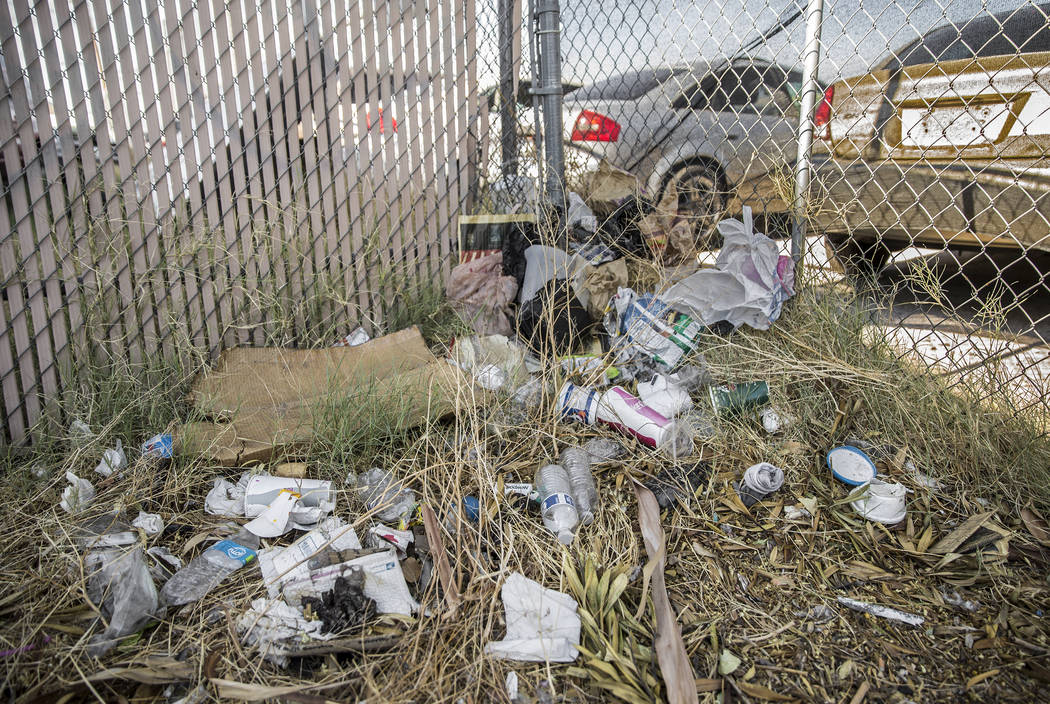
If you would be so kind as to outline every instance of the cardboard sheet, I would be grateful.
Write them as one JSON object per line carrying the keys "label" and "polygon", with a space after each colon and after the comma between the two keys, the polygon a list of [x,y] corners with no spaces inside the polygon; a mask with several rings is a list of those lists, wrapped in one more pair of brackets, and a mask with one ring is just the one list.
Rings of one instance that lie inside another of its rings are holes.
{"label": "cardboard sheet", "polygon": [[414,327],[356,346],[309,350],[270,348],[237,348],[222,352],[213,369],[200,375],[194,382],[188,400],[206,421],[185,423],[177,433],[182,448],[221,465],[232,466],[269,459],[277,450],[290,450],[307,443],[324,423],[337,422],[387,423],[392,433],[447,415],[455,409],[459,394],[463,405],[472,403],[473,393],[457,393],[470,388],[471,382],[459,369],[435,357],[426,346],[418,329]]}

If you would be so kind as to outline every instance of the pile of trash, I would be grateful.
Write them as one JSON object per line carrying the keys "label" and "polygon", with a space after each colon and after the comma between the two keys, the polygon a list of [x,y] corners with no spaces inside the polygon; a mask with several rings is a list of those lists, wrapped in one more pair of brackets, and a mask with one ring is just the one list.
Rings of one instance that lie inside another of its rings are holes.
{"label": "pile of trash", "polygon": [[[940,700],[972,690],[992,698],[1036,692],[1050,674],[1040,660],[1050,649],[1043,613],[1049,606],[1050,529],[1033,507],[1011,514],[953,483],[951,471],[862,415],[862,393],[884,394],[899,380],[866,371],[854,387],[847,369],[789,330],[776,342],[774,326],[795,289],[792,262],[752,225],[750,212],[717,224],[723,244],[715,265],[653,288],[631,278],[630,258],[652,254],[650,240],[616,218],[602,220],[575,197],[568,217],[575,240],[566,250],[517,236],[500,250],[465,260],[452,272],[448,297],[471,330],[453,339],[425,341],[416,327],[372,338],[360,328],[324,350],[230,349],[191,384],[186,418],[135,448],[78,420],[69,429],[63,484],[46,495],[60,509],[39,520],[60,566],[0,605],[10,610],[24,598],[33,618],[5,631],[8,662],[43,673],[12,686],[39,702],[83,695],[189,704],[219,698],[250,701],[390,700],[645,701]],[[355,417],[389,445],[375,457],[353,454]],[[45,572],[38,532],[10,554]],[[776,366],[787,348],[814,355],[825,367],[800,375],[798,359]],[[73,657],[84,676],[61,679],[45,671]],[[325,432],[334,412],[349,429],[333,441]]]}

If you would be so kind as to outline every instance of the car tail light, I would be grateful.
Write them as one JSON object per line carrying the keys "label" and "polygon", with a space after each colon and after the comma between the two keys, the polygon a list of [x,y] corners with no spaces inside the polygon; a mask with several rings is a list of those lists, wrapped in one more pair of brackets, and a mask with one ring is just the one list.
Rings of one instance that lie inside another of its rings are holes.
{"label": "car tail light", "polygon": [[621,127],[616,121],[599,113],[587,110],[583,110],[576,119],[571,136],[571,141],[588,141],[611,142],[617,141]]}
{"label": "car tail light", "polygon": [[830,85],[825,91],[822,99],[815,111],[813,120],[816,127],[825,127],[824,133],[821,137],[829,141],[831,136],[830,131],[830,123],[832,111],[832,103],[834,95],[834,85]]}

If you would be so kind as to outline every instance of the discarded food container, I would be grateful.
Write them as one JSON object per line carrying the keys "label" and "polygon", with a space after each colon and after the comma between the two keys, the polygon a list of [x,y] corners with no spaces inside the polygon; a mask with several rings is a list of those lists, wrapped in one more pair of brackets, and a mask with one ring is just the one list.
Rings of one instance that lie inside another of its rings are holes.
{"label": "discarded food container", "polygon": [[168,605],[178,606],[199,600],[217,586],[231,574],[257,558],[258,538],[242,530],[234,539],[227,539],[216,542],[174,575],[162,588],[160,594],[161,600]]}
{"label": "discarded food container", "polygon": [[748,508],[780,488],[784,480],[784,474],[783,470],[769,463],[763,462],[751,466],[745,472],[742,479],[733,486],[738,493],[743,504]]}
{"label": "discarded food container", "polygon": [[568,474],[564,468],[558,465],[549,464],[542,467],[537,471],[534,482],[539,494],[544,525],[558,537],[559,541],[566,545],[571,544],[579,519]]}
{"label": "discarded food container", "polygon": [[752,382],[729,383],[710,386],[708,390],[710,400],[716,415],[727,415],[744,411],[763,406],[769,402],[769,389],[767,381],[754,381]]}
{"label": "discarded food container", "polygon": [[568,447],[562,453],[560,459],[561,464],[568,476],[581,525],[590,525],[594,518],[594,512],[597,508],[598,496],[594,478],[590,468],[591,461],[590,456],[584,449],[577,447]]}
{"label": "discarded food container", "polygon": [[115,473],[119,473],[127,467],[128,463],[126,455],[123,449],[121,440],[118,438],[115,442],[115,447],[105,450],[101,460],[95,469],[96,472],[104,477],[108,477]]}
{"label": "discarded food container", "polygon": [[173,438],[170,434],[164,433],[153,436],[142,445],[141,452],[144,457],[155,459],[171,459],[174,453],[174,443]]}
{"label": "discarded food container", "polygon": [[245,525],[244,529],[257,536],[269,538],[280,536],[287,532],[291,513],[300,498],[300,494],[290,489],[281,489],[274,500],[256,517]]}
{"label": "discarded food container", "polygon": [[845,445],[834,448],[828,452],[826,458],[826,463],[835,478],[847,484],[854,486],[862,486],[873,480],[877,473],[875,464],[865,452],[856,447],[849,445]]}
{"label": "discarded food container", "polygon": [[244,500],[244,516],[251,518],[259,515],[270,506],[282,491],[288,491],[298,494],[298,503],[307,507],[318,507],[328,503],[334,503],[334,494],[331,481],[287,477],[279,477],[267,475],[254,475],[247,482]]}
{"label": "discarded food container", "polygon": [[558,407],[564,417],[589,424],[600,422],[611,426],[625,434],[632,435],[644,444],[659,449],[672,457],[678,457],[690,455],[694,446],[690,425],[666,418],[621,387],[616,386],[599,395],[597,391],[567,382],[558,394]]}
{"label": "discarded food container", "polygon": [[901,484],[884,482],[878,479],[874,479],[856,490],[851,496],[856,497],[851,502],[851,506],[861,515],[869,520],[891,525],[898,523],[906,517],[906,488]]}

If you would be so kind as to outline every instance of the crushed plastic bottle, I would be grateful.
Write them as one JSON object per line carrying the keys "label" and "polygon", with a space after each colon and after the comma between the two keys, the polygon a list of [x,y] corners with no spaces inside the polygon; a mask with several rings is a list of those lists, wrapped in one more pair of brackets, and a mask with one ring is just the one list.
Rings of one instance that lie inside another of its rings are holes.
{"label": "crushed plastic bottle", "polygon": [[587,452],[590,456],[592,463],[604,462],[618,459],[624,455],[624,448],[619,442],[611,438],[604,438],[598,437],[587,441],[583,446],[583,450]]}
{"label": "crushed plastic bottle", "polygon": [[362,474],[348,476],[347,481],[358,489],[369,511],[380,509],[377,514],[378,519],[385,522],[397,522],[411,516],[417,502],[414,491],[404,488],[397,482],[389,471],[379,468],[372,468]]}
{"label": "crushed plastic bottle", "polygon": [[565,469],[561,465],[544,465],[537,471],[534,481],[539,496],[544,525],[556,535],[559,541],[566,545],[571,544],[574,536],[573,532],[579,521],[569,477]]}
{"label": "crushed plastic bottle", "polygon": [[234,572],[257,558],[256,550],[259,545],[259,538],[243,530],[231,539],[226,539],[216,542],[174,575],[161,589],[160,598],[166,605],[179,606],[201,599]]}
{"label": "crushed plastic bottle", "polygon": [[568,447],[562,453],[560,459],[561,464],[568,476],[581,525],[590,525],[594,519],[594,512],[597,508],[598,496],[594,478],[590,468],[591,458],[587,451],[578,447]]}

